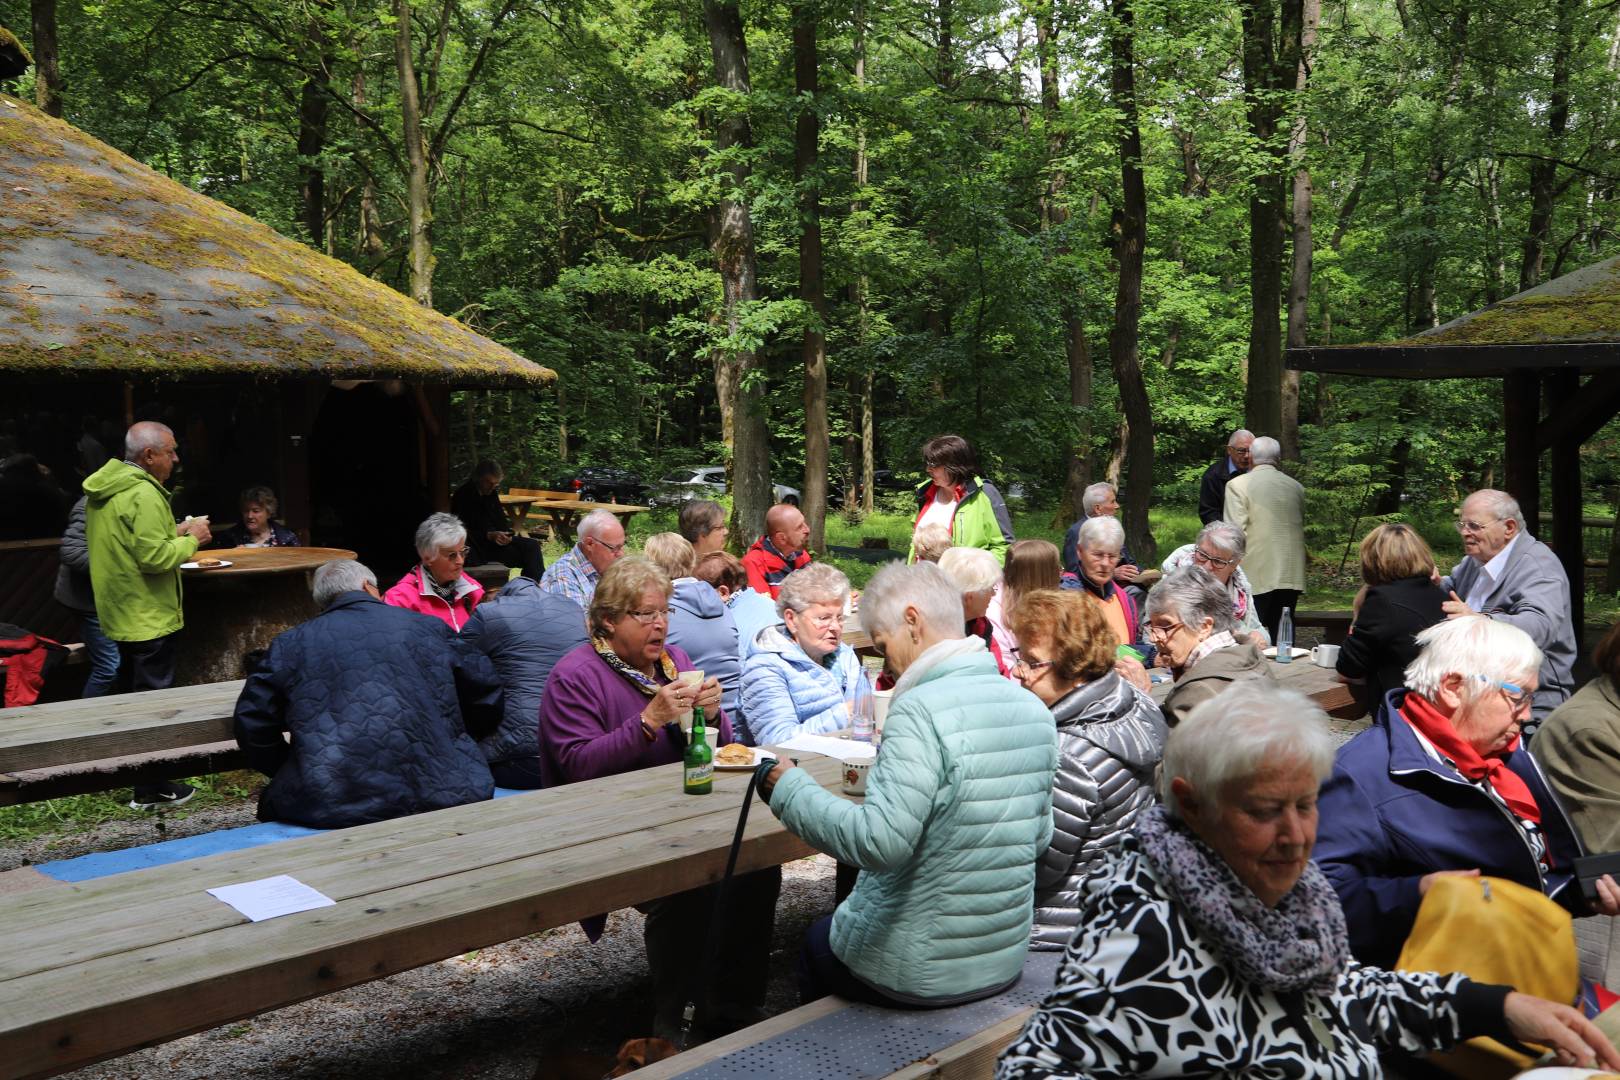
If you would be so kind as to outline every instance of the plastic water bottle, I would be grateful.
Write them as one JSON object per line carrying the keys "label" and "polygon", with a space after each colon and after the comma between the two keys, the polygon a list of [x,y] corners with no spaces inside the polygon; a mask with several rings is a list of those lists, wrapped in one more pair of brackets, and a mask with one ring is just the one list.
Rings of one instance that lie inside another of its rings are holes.
{"label": "plastic water bottle", "polygon": [[862,686],[858,686],[855,694],[850,703],[850,711],[852,724],[851,740],[870,744],[874,741],[875,721],[875,704],[871,693]]}
{"label": "plastic water bottle", "polygon": [[1290,663],[1293,659],[1292,655],[1294,638],[1294,629],[1291,608],[1285,607],[1282,612],[1279,624],[1278,638],[1276,648],[1276,660],[1280,663]]}

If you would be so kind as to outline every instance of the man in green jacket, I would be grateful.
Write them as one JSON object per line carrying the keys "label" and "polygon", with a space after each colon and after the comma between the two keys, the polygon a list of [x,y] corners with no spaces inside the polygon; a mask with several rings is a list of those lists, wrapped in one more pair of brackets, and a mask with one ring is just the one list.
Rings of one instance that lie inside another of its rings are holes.
{"label": "man in green jacket", "polygon": [[[178,464],[175,437],[169,428],[155,421],[134,424],[126,434],[124,461],[110,461],[85,480],[87,545],[98,618],[105,636],[117,643],[120,654],[122,688],[133,692],[167,688],[173,684],[175,665],[174,635],[182,626],[180,566],[211,538],[207,519],[189,519],[176,526],[170,507],[170,494],[164,485]],[[190,796],[191,788],[167,783],[155,788],[137,787],[132,808],[179,804]]]}

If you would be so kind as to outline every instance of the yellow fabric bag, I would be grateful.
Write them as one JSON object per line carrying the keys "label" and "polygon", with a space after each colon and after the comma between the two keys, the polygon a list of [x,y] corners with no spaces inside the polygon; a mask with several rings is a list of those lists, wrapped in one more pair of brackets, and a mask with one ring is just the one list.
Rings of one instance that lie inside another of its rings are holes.
{"label": "yellow fabric bag", "polygon": [[[1571,914],[1540,892],[1501,878],[1448,876],[1435,879],[1423,900],[1411,932],[1397,960],[1396,969],[1411,972],[1461,972],[1478,982],[1504,985],[1557,1002],[1573,1003],[1579,989],[1579,968]],[[1512,1076],[1534,1064],[1534,1060],[1489,1037],[1478,1037],[1444,1054],[1433,1055],[1426,1060],[1451,1074],[1476,1080]]]}

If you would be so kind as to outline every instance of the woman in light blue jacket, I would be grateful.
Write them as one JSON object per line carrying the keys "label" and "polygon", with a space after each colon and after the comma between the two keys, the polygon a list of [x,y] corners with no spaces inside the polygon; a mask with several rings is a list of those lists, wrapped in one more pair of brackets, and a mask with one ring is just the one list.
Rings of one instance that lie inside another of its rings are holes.
{"label": "woman in light blue jacket", "polygon": [[935,564],[886,566],[863,592],[862,621],[898,679],[863,803],[842,798],[790,763],[778,764],[765,775],[761,791],[784,826],[816,848],[861,869],[853,891],[831,916],[811,926],[800,965],[800,992],[805,1001],[828,993],[879,1004],[934,1008],[990,996],[1013,984],[1022,972],[1032,920],[1036,865],[1053,836],[1052,791],[1058,752],[1053,716],[1035,695],[1000,675],[981,638],[964,636],[961,594]]}
{"label": "woman in light blue jacket", "polygon": [[854,651],[842,641],[842,609],[851,589],[847,576],[829,564],[813,563],[787,576],[776,603],[783,624],[761,630],[743,666],[740,699],[743,740],[753,745],[776,745],[801,733],[826,734],[851,725],[850,701],[871,693],[870,683]]}

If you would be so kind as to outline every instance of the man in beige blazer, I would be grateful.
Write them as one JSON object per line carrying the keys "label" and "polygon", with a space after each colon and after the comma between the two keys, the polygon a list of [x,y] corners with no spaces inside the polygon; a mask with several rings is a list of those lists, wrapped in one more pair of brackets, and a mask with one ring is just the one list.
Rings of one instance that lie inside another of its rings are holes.
{"label": "man in beige blazer", "polygon": [[1248,547],[1242,566],[1251,584],[1256,611],[1273,641],[1277,640],[1278,626],[1283,608],[1295,608],[1306,583],[1306,560],[1303,528],[1304,490],[1301,484],[1275,467],[1280,457],[1280,444],[1271,437],[1259,437],[1250,446],[1251,470],[1228,481],[1224,501],[1224,519],[1244,531]]}

